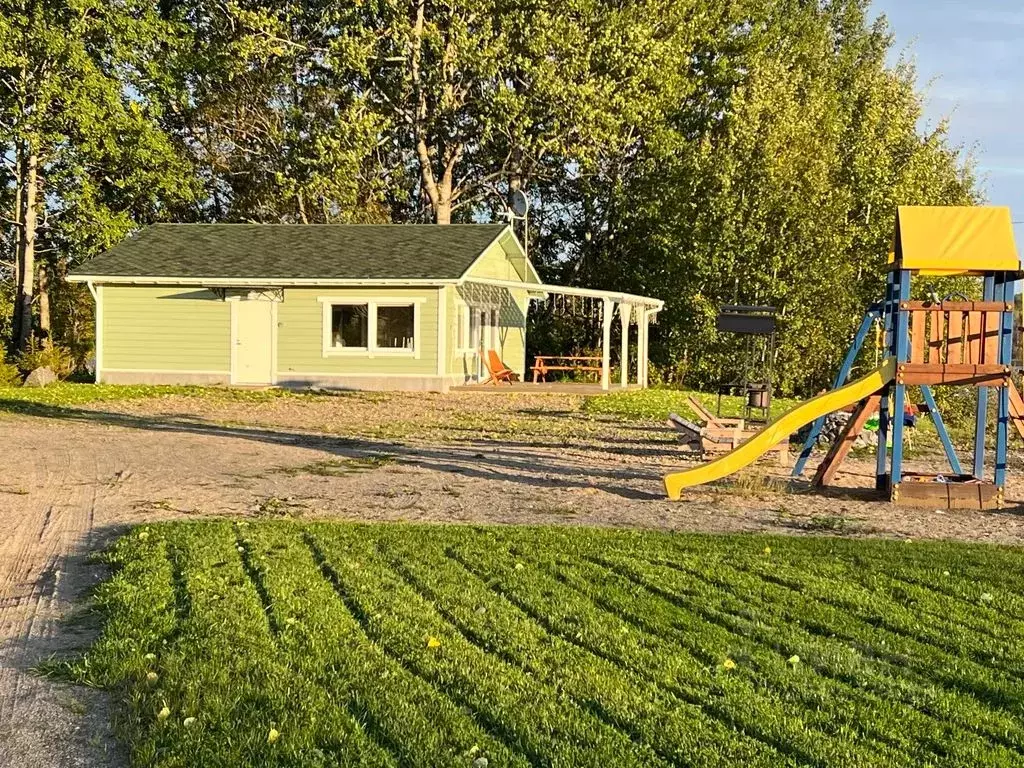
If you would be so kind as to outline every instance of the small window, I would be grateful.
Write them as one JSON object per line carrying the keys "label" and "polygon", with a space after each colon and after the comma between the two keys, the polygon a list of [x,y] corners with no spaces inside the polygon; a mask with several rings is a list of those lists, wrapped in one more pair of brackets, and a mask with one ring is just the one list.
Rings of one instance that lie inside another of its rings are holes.
{"label": "small window", "polygon": [[363,304],[332,305],[332,343],[333,347],[366,349],[368,345],[368,306]]}
{"label": "small window", "polygon": [[415,329],[415,305],[403,305],[401,306],[377,306],[376,347],[382,349],[413,349]]}

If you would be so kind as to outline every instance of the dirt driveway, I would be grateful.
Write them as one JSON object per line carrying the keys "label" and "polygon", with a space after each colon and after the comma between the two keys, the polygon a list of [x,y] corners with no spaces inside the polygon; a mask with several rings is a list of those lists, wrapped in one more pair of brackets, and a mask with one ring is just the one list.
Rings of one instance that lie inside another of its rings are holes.
{"label": "dirt driveway", "polygon": [[[865,499],[864,493],[840,490],[828,496],[772,488],[771,483],[746,483],[736,491],[700,490],[680,504],[663,500],[659,476],[681,462],[671,435],[657,424],[621,424],[579,413],[580,398],[556,396],[503,396],[468,393],[446,396],[287,399],[255,404],[177,397],[74,408],[41,407],[24,414],[0,416],[0,443],[6,448],[0,470],[0,766],[99,766],[124,764],[111,736],[108,702],[103,693],[56,684],[30,671],[41,659],[71,652],[90,640],[90,622],[75,619],[74,610],[103,573],[88,557],[127,525],[158,519],[221,515],[258,517],[323,516],[339,519],[597,525],[707,531],[819,532],[1018,543],[1024,541],[1024,514],[911,511]],[[873,464],[853,461],[839,480],[848,486],[870,486]],[[1010,489],[1012,498],[1024,498],[1024,486],[1019,481]]]}

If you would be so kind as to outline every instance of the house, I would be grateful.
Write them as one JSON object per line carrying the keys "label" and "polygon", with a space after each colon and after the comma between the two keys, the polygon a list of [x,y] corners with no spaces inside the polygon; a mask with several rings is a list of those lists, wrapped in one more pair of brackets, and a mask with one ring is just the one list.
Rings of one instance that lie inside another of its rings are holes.
{"label": "house", "polygon": [[69,279],[88,284],[96,303],[96,377],[99,382],[249,385],[438,391],[487,378],[482,355],[491,348],[525,380],[526,319],[530,301],[557,291],[604,299],[606,340],[603,385],[608,388],[610,326],[616,306],[628,340],[630,321],[637,324],[638,383],[646,369],[646,324],[662,306],[657,300],[623,294],[544,285],[510,227],[503,225],[360,225],[158,224],[146,228],[72,272]]}

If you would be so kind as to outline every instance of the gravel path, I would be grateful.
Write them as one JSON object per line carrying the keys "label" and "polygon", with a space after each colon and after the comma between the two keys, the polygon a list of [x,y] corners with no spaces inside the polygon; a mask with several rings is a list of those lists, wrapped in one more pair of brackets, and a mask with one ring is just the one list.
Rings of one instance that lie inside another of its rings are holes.
{"label": "gravel path", "polygon": [[[760,477],[732,491],[700,489],[675,505],[661,498],[660,475],[682,462],[669,432],[655,424],[622,425],[579,415],[579,398],[465,394],[434,401],[430,397],[291,400],[254,405],[184,398],[48,410],[40,416],[0,416],[0,444],[9,446],[0,469],[0,766],[117,766],[125,763],[112,738],[108,697],[101,692],[56,683],[31,671],[42,660],[75,652],[92,639],[92,624],[73,613],[104,572],[89,557],[127,525],[159,519],[217,515],[258,517],[293,516],[342,519],[590,525],[709,531],[820,532],[917,538],[936,537],[1015,544],[1024,541],[1024,516],[1014,513],[966,513],[898,509],[869,499],[860,491],[839,489],[827,496],[785,490]],[[851,462],[839,482],[851,486],[871,486],[873,462]],[[1009,495],[1024,498],[1020,475]]]}

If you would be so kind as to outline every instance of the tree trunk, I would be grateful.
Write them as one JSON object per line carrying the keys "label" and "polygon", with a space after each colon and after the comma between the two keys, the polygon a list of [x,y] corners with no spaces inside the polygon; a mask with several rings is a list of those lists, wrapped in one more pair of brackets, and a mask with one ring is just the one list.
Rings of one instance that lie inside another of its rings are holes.
{"label": "tree trunk", "polygon": [[[15,291],[15,297],[20,296],[22,291],[22,261],[21,238],[21,226],[23,219],[23,188],[22,181],[23,155],[20,142],[17,142],[15,148],[15,167],[14,171],[15,185],[15,195],[13,217],[15,224],[13,242],[13,256]],[[20,336],[20,313],[15,310],[12,325],[12,334],[8,342],[9,351],[13,352],[17,351],[17,343]]]}
{"label": "tree trunk", "polygon": [[32,309],[35,272],[35,244],[37,221],[37,195],[38,157],[29,147],[24,160],[23,177],[20,181],[23,191],[23,207],[20,229],[20,252],[19,289],[16,297],[15,314],[17,318],[18,333],[15,346],[18,351],[24,351],[28,348],[33,329]]}
{"label": "tree trunk", "polygon": [[48,267],[44,259],[39,265],[38,274],[38,288],[39,328],[44,349],[52,346],[52,333],[51,320],[50,283]]}
{"label": "tree trunk", "polygon": [[451,223],[452,204],[451,203],[450,195],[445,195],[442,189],[442,193],[433,205],[434,209],[434,216],[436,224],[446,225]]}

